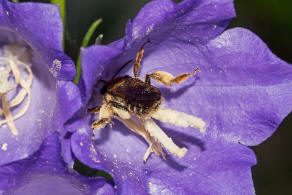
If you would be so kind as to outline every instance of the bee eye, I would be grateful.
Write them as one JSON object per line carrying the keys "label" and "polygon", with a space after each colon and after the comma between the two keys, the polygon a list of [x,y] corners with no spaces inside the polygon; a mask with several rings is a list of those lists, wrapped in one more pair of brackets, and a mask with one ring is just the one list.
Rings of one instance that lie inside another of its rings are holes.
{"label": "bee eye", "polygon": [[107,91],[107,87],[109,86],[106,85],[102,87],[100,91],[100,94],[104,95]]}

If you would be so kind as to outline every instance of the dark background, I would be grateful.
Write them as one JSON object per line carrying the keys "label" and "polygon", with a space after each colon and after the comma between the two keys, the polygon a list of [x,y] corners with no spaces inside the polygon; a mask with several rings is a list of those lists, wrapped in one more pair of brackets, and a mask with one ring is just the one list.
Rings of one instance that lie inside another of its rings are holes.
{"label": "dark background", "polygon": [[[79,46],[84,35],[91,23],[99,18],[103,18],[103,22],[96,32],[95,37],[100,33],[104,34],[103,44],[109,43],[122,37],[124,33],[124,28],[127,20],[134,17],[142,6],[150,0],[67,0],[66,44],[66,53],[76,60],[79,50]],[[292,0],[235,0],[235,6],[237,14],[237,18],[233,19],[229,28],[236,27],[244,27],[249,29],[261,37],[275,54],[287,62],[292,63]],[[258,195],[275,194],[292,194],[292,165],[291,161],[292,157],[292,114],[290,114],[283,122],[273,136],[259,146],[253,147],[259,163],[253,169],[253,175],[256,192]],[[42,0],[42,2],[49,2],[46,0]],[[95,41],[91,39],[91,44]]]}

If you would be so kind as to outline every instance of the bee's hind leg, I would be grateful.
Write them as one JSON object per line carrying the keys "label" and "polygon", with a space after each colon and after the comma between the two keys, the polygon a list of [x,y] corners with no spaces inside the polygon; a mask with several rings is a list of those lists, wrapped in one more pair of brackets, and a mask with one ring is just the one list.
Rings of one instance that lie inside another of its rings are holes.
{"label": "bee's hind leg", "polygon": [[170,87],[173,84],[178,84],[182,82],[188,78],[190,76],[194,75],[199,70],[198,66],[194,71],[190,73],[186,73],[179,75],[175,77],[171,74],[167,72],[163,71],[158,71],[150,74],[146,74],[145,81],[145,83],[150,84],[150,78],[152,78],[158,82],[162,84],[166,85]]}

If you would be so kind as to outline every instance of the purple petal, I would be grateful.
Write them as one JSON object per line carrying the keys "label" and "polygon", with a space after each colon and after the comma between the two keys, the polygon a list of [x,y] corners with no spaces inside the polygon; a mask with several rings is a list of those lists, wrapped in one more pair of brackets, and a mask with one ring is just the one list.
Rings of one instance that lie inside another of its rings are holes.
{"label": "purple petal", "polygon": [[72,152],[71,145],[71,135],[69,134],[64,134],[66,135],[62,136],[61,149],[62,156],[64,161],[66,162],[67,166],[73,168],[74,164],[75,158]]}
{"label": "purple petal", "polygon": [[[195,129],[190,128],[182,129],[163,122],[158,125],[180,146],[188,147],[189,152],[181,159],[172,158],[169,154],[165,162],[153,154],[147,162],[143,164],[143,156],[148,147],[143,139],[129,130],[115,119],[113,128],[107,126],[99,131],[95,141],[91,139],[92,131],[87,120],[75,127],[76,131],[72,134],[71,145],[74,155],[81,161],[89,166],[110,172],[114,177],[118,193],[133,194],[159,193],[163,192],[167,194],[188,193],[213,194],[215,193],[254,194],[250,168],[256,163],[253,152],[243,145],[255,145],[260,143],[272,134],[286,115],[290,112],[292,107],[291,88],[292,70],[290,65],[276,57],[258,37],[247,30],[239,28],[228,30],[219,36],[228,22],[234,15],[233,5],[231,1],[191,1],[185,0],[177,5],[171,1],[162,0],[149,3],[141,10],[135,19],[127,23],[125,39],[107,46],[96,46],[83,50],[83,66],[87,68],[83,76],[85,95],[84,101],[87,107],[102,104],[100,93],[95,85],[98,79],[108,79],[127,61],[135,58],[139,49],[146,40],[150,39],[153,44],[146,45],[139,77],[144,78],[145,74],[157,71],[164,71],[177,75],[191,72],[198,66],[201,71],[197,75],[176,86],[172,86],[171,90],[158,84],[154,80],[153,85],[159,87],[164,97],[163,106],[200,117],[207,123],[207,132],[203,135]],[[132,64],[121,71],[120,75],[133,75]],[[100,59],[100,55],[108,57]]]}
{"label": "purple petal", "polygon": [[[121,55],[121,50],[118,49],[114,47],[98,45],[97,45],[84,49],[82,49],[82,78],[81,85],[84,85],[84,90],[85,90],[83,94],[85,98],[86,103],[89,99],[92,93],[95,84],[98,79],[104,79],[109,75],[106,74],[112,74],[113,72],[108,73],[104,73],[104,70],[109,68],[109,64],[114,64],[113,62],[115,61],[117,56]],[[98,51],[98,54],[96,54],[96,51]],[[97,67],[96,64],[100,64]],[[117,69],[118,67],[119,63],[118,65],[117,63]],[[102,78],[102,76],[105,77],[105,78]]]}
{"label": "purple petal", "polygon": [[[128,23],[126,31],[126,38],[118,41],[107,46],[94,46],[82,50],[82,76],[84,80],[85,95],[86,97],[91,96],[92,88],[96,82],[97,78],[102,79],[101,76],[106,77],[110,74],[112,75],[114,70],[121,66],[126,62],[125,57],[128,61],[130,55],[132,60],[136,58],[131,51],[129,57],[126,51],[122,56],[119,56],[125,60],[121,59],[117,60],[118,55],[121,55],[121,50],[124,45],[124,41],[127,40],[127,46],[129,49],[131,43],[135,40],[139,42],[149,35],[149,40],[156,42],[163,42],[157,37],[174,37],[180,40],[197,40],[197,42],[205,41],[220,34],[225,29],[231,18],[235,16],[232,0],[217,1],[219,2],[209,1],[199,2],[187,0],[179,4],[174,3],[170,0],[163,0],[161,1],[154,1],[147,4],[139,13],[133,21]],[[108,64],[115,64],[116,68],[111,68],[111,72],[102,73]],[[99,56],[95,55],[98,51]],[[180,38],[176,36],[180,34]],[[100,64],[97,68],[96,64]],[[89,101],[87,97],[85,101]],[[206,19],[203,22],[202,18]],[[119,62],[116,64],[113,62]],[[135,50],[136,55],[137,50]]]}
{"label": "purple petal", "polygon": [[166,162],[153,154],[147,162],[143,163],[143,156],[148,146],[145,141],[139,138],[118,122],[115,120],[115,128],[105,128],[96,136],[97,140],[92,142],[90,138],[84,133],[74,133],[72,140],[72,149],[77,158],[91,167],[108,171],[112,174],[116,183],[118,193],[127,194],[141,194],[148,193],[155,194],[164,192],[168,194],[191,193],[204,193],[211,194],[220,192],[225,193],[241,193],[254,194],[250,167],[255,164],[255,156],[251,150],[238,144],[227,142],[225,139],[206,137],[202,141],[193,136],[194,129],[169,129],[162,125],[160,125],[171,138],[179,145],[188,147],[189,151],[182,159],[173,158],[168,154]]}
{"label": "purple petal", "polygon": [[220,34],[227,26],[231,18],[235,17],[235,12],[232,0],[210,1],[200,1],[186,0],[178,4],[175,3],[171,0],[163,0],[161,1],[154,1],[149,3],[143,7],[133,21],[127,25],[127,30],[126,38],[129,44],[135,41],[141,41],[144,37],[149,36],[150,40],[163,40],[167,38],[172,37],[188,42],[193,42],[196,44],[203,42]]}
{"label": "purple petal", "polygon": [[[38,149],[47,133],[53,130],[59,129],[58,125],[61,123],[59,118],[57,99],[57,85],[56,78],[63,80],[74,78],[75,72],[74,62],[62,52],[62,23],[57,6],[47,4],[35,3],[11,3],[6,0],[0,1],[0,43],[1,57],[3,57],[2,49],[9,44],[16,44],[24,47],[30,54],[31,67],[33,76],[32,84],[30,88],[31,96],[31,102],[25,114],[13,122],[18,130],[18,135],[12,135],[11,129],[7,124],[1,125],[0,148],[0,165],[11,162],[16,160],[23,159],[27,157]],[[13,117],[24,107],[28,97],[26,96],[23,102],[18,105],[10,108]],[[19,93],[19,87],[8,93],[8,98],[12,97]],[[5,119],[1,113],[1,120]],[[1,103],[1,109],[4,107]]]}
{"label": "purple petal", "polygon": [[[53,85],[54,81],[46,82],[37,78],[34,79],[31,90],[31,102],[27,111],[22,117],[14,121],[15,126],[18,130],[18,134],[19,135],[15,136],[11,133],[11,129],[5,124],[1,126],[0,146],[2,146],[0,153],[1,157],[0,161],[0,165],[11,162],[15,160],[22,159],[27,157],[36,150],[41,144],[46,134],[53,129],[53,114],[56,107],[56,94],[53,88],[45,88],[45,85]],[[14,110],[13,114],[19,113],[20,108]],[[37,75],[39,76],[46,73],[42,73]],[[21,103],[24,104],[25,102]]]}
{"label": "purple petal", "polygon": [[[240,28],[235,28],[225,32],[217,38],[210,41],[205,47],[198,47],[175,40],[169,40],[160,45],[154,46],[156,48],[144,58],[143,64],[141,70],[141,75],[159,70],[167,71],[175,75],[187,72],[191,72],[196,66],[200,67],[200,71],[195,79],[192,78],[176,87],[171,92],[162,88],[163,96],[169,101],[165,101],[166,106],[174,109],[181,110],[185,106],[185,110],[203,118],[207,123],[211,133],[224,136],[232,141],[239,142],[248,145],[256,145],[262,142],[274,132],[287,114],[291,111],[292,105],[291,93],[292,83],[292,66],[276,57],[260,39],[250,31]],[[188,106],[182,103],[188,101]]]}
{"label": "purple petal", "polygon": [[[74,170],[68,171],[65,163],[64,163],[60,154],[60,145],[58,139],[58,134],[54,133],[46,138],[40,150],[27,159],[19,161],[0,167],[0,190],[2,193],[15,194],[56,194],[94,194],[99,191],[106,181],[102,178],[88,178],[78,175]],[[106,187],[105,191],[110,192],[113,190],[108,187]]]}
{"label": "purple petal", "polygon": [[59,100],[58,101],[60,102],[59,109],[61,113],[62,120],[62,124],[65,124],[71,118],[75,115],[78,115],[78,110],[79,112],[81,108],[82,110],[83,104],[81,99],[81,95],[78,87],[75,83],[71,82],[59,81],[58,84],[58,96]]}
{"label": "purple petal", "polygon": [[[113,175],[119,192],[126,193],[146,193],[152,190],[164,190],[168,193],[183,190],[196,191],[200,193],[213,193],[221,191],[228,193],[235,192],[239,193],[243,192],[254,193],[250,169],[255,163],[255,159],[253,153],[243,146],[237,144],[240,142],[246,145],[254,145],[263,141],[275,131],[279,124],[291,109],[291,66],[277,58],[271,53],[263,42],[252,33],[243,29],[230,29],[217,38],[211,41],[205,46],[196,46],[173,39],[169,39],[158,45],[154,44],[147,45],[140,75],[160,70],[166,71],[176,75],[194,70],[196,60],[201,70],[196,76],[177,86],[173,86],[171,92],[169,89],[152,82],[155,86],[160,87],[165,99],[164,106],[200,117],[207,123],[207,134],[203,135],[191,128],[183,129],[167,124],[160,124],[161,128],[181,146],[186,146],[189,150],[186,156],[179,160],[168,157],[165,162],[153,155],[144,165],[142,159],[148,145],[138,136],[132,133],[115,120],[115,124],[112,129],[108,127],[101,129],[96,141],[91,141],[90,135],[90,129],[75,132],[72,137],[72,149],[77,158],[89,166],[108,171]],[[252,46],[248,49],[242,46],[248,42],[256,44],[256,48],[259,53],[255,53]],[[135,56],[136,50],[127,50]],[[123,73],[132,75],[131,67],[127,72]],[[277,70],[278,67],[279,71],[273,72],[268,70]],[[233,44],[238,49],[232,49]],[[236,81],[237,70],[239,75]],[[189,177],[191,173],[196,176]],[[194,147],[189,143],[195,143]],[[159,172],[160,166],[163,171]],[[224,65],[224,69],[219,69]],[[198,160],[201,156],[203,160]],[[145,169],[147,173],[143,173]]]}
{"label": "purple petal", "polygon": [[[15,34],[19,36],[19,40],[32,48],[33,51],[39,55],[46,64],[55,74],[59,79],[72,80],[75,75],[75,66],[71,59],[62,52],[62,35],[63,37],[62,21],[60,15],[58,6],[40,3],[11,3],[6,0],[2,0],[0,6],[1,11],[0,14],[0,26],[2,27],[0,33],[1,42],[4,42],[3,37],[1,37],[1,31],[7,31],[11,34]],[[6,42],[11,42],[12,36],[6,37]],[[60,65],[55,63],[60,61]]]}

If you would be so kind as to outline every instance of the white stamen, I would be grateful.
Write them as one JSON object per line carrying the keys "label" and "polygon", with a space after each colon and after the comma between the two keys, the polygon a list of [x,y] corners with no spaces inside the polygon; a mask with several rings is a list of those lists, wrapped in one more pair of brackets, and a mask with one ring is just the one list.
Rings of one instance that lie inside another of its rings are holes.
{"label": "white stamen", "polygon": [[121,121],[124,125],[135,133],[141,136],[146,140],[149,145],[149,147],[144,155],[144,159],[145,163],[151,153],[152,152],[159,156],[162,155],[162,156],[165,160],[165,156],[162,150],[162,148],[159,142],[158,142],[150,136],[149,132],[147,132],[145,128],[141,125],[137,123],[132,119],[126,119],[118,118],[117,116],[117,119]]}
{"label": "white stamen", "polygon": [[[24,115],[27,111],[29,107],[31,98],[30,91],[31,83],[32,85],[33,74],[30,67],[28,63],[29,55],[25,48],[18,45],[5,45],[3,48],[3,54],[0,58],[0,64],[2,68],[0,70],[0,92],[2,104],[2,108],[0,108],[0,116],[4,116],[5,120],[0,120],[0,125],[7,123],[13,135],[17,135],[18,131],[15,125],[14,126],[14,121]],[[21,109],[16,115],[12,116],[10,109],[12,107],[19,106],[17,105],[21,104],[27,96],[25,105]],[[18,88],[20,85],[20,89],[13,99],[9,101],[5,95],[11,90]],[[21,67],[24,68],[28,78],[25,81],[21,76]],[[10,81],[14,82],[13,86],[10,85]],[[13,76],[13,79],[9,78]]]}
{"label": "white stamen", "polygon": [[180,158],[184,156],[186,154],[187,150],[187,149],[183,147],[183,148],[178,147],[172,140],[172,139],[168,137],[152,119],[149,118],[145,120],[144,124],[145,128],[150,134],[153,138],[157,139],[158,142],[161,143],[164,148],[168,151],[174,155],[178,156]]}
{"label": "white stamen", "polygon": [[144,162],[146,162],[152,151],[152,146],[150,145],[145,153],[143,158]]}
{"label": "white stamen", "polygon": [[1,70],[0,71],[0,94],[2,94],[6,93],[12,89],[12,86],[10,84],[8,79],[10,71],[9,72],[5,66],[5,69]]}
{"label": "white stamen", "polygon": [[191,127],[198,128],[203,134],[206,130],[205,126],[206,126],[205,122],[200,118],[181,112],[169,109],[164,108],[160,107],[151,117],[152,117],[162,122],[166,122],[174,125],[186,128],[187,127]]}

